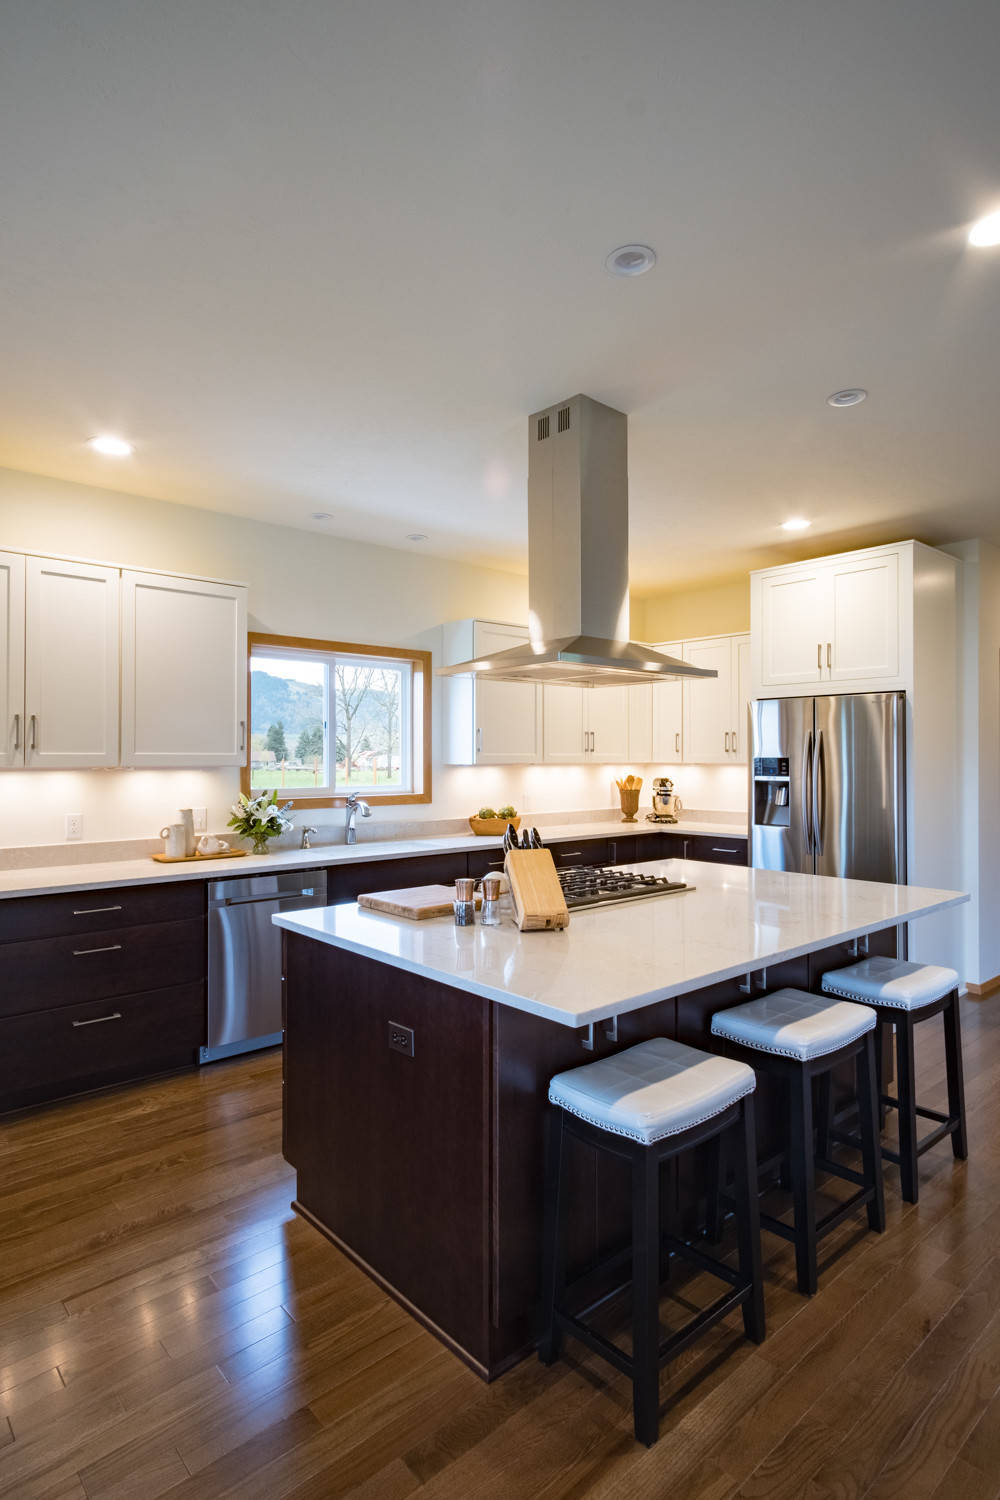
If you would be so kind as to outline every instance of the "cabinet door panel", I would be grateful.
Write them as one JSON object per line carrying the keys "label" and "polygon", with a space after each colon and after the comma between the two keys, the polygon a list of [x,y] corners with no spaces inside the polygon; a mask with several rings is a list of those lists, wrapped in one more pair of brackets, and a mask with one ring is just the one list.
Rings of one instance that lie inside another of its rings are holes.
{"label": "cabinet door panel", "polygon": [[732,759],[746,763],[749,755],[749,704],[751,697],[751,640],[749,636],[734,638],[732,644],[734,656],[733,665],[734,685],[732,738],[730,742]]}
{"label": "cabinet door panel", "polygon": [[[683,692],[681,680],[659,682],[652,685],[653,710],[652,735],[652,757],[654,762],[670,764],[681,763],[684,757],[683,742]],[[656,645],[656,649],[666,655],[683,659],[683,645],[680,641]]]}
{"label": "cabinet door panel", "polygon": [[[476,764],[525,764],[535,762],[539,757],[539,689],[530,683],[508,683],[491,681],[487,676],[475,678],[473,694],[475,725],[474,752]],[[477,620],[474,631],[475,655],[481,657],[527,642],[528,632]]]}
{"label": "cabinet door panel", "polygon": [[123,575],[123,765],[148,767],[241,765],[246,747],[246,591],[243,587],[126,571]]}
{"label": "cabinet door panel", "polygon": [[589,759],[584,743],[585,720],[584,703],[585,689],[569,685],[545,684],[542,689],[543,709],[543,760],[547,762],[580,764]]}
{"label": "cabinet door panel", "polygon": [[25,558],[22,554],[0,553],[0,767],[19,767],[24,765],[25,728],[24,711],[25,598]]}
{"label": "cabinet door panel", "polygon": [[105,767],[119,764],[119,575],[115,569],[30,557],[27,562],[25,709],[28,719],[25,764],[30,768]]}
{"label": "cabinet door panel", "polygon": [[828,643],[830,649],[829,680],[839,683],[896,677],[899,673],[900,655],[898,555],[886,554],[852,563],[839,563],[830,567],[831,610]]}
{"label": "cabinet door panel", "polygon": [[593,763],[620,763],[629,759],[629,687],[619,685],[585,690],[585,727],[589,734],[589,760]]}
{"label": "cabinet door panel", "polygon": [[690,764],[730,763],[731,757],[733,679],[731,638],[684,643],[684,660],[697,667],[713,669],[718,673],[717,678],[687,679],[683,682],[684,744],[684,760]]}
{"label": "cabinet door panel", "polygon": [[822,680],[828,613],[827,574],[823,568],[810,568],[791,572],[787,570],[760,579],[762,648],[761,679],[764,687],[815,683]]}
{"label": "cabinet door panel", "polygon": [[654,684],[641,684],[628,688],[628,759],[635,764],[648,764],[653,760],[652,743],[652,721]]}

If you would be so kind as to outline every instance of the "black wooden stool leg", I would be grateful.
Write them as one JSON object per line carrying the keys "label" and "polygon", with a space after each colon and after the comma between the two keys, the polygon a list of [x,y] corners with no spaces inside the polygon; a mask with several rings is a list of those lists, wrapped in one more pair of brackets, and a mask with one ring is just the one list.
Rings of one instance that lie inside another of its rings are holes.
{"label": "black wooden stool leg", "polygon": [[950,1002],[943,1012],[948,1095],[948,1113],[957,1123],[952,1132],[952,1147],[955,1158],[965,1160],[968,1154],[964,1086],[964,1075],[958,990],[950,994]]}
{"label": "black wooden stool leg", "polygon": [[722,1132],[706,1144],[706,1237],[711,1244],[716,1245],[722,1240],[724,1214],[722,1200],[726,1187],[727,1153],[724,1147],[727,1132]]}
{"label": "black wooden stool leg", "polygon": [[563,1137],[563,1110],[553,1106],[547,1114],[546,1128],[542,1300],[542,1330],[538,1346],[539,1358],[543,1364],[550,1365],[558,1358],[561,1344],[561,1331],[554,1315],[565,1286],[565,1264],[562,1240],[562,1201],[563,1195],[561,1166]]}
{"label": "black wooden stool leg", "polygon": [[736,1129],[739,1133],[739,1152],[735,1154],[734,1193],[737,1220],[739,1267],[742,1276],[751,1282],[753,1290],[743,1305],[744,1328],[747,1336],[757,1343],[763,1342],[765,1335],[765,1322],[757,1175],[757,1152],[753,1096],[748,1094],[742,1101],[740,1121]]}
{"label": "black wooden stool leg", "polygon": [[916,1088],[914,1050],[914,1024],[911,1014],[901,1012],[896,1024],[896,1046],[898,1081],[897,1091],[900,1168],[903,1201],[917,1203],[919,1195],[917,1142]]}
{"label": "black wooden stool leg", "polygon": [[817,1117],[817,1155],[822,1161],[829,1158],[833,1121],[833,1093],[832,1070],[819,1076],[818,1080],[816,1109]]}
{"label": "black wooden stool leg", "polygon": [[660,1164],[655,1150],[639,1149],[633,1160],[632,1332],[633,1338],[633,1398],[634,1428],[636,1439],[649,1447],[657,1441],[659,1426],[659,1178]]}
{"label": "black wooden stool leg", "polygon": [[817,1291],[817,1245],[815,1195],[815,1173],[813,1139],[812,1079],[804,1067],[790,1080],[790,1165],[794,1212],[795,1246],[798,1289],[803,1293],[811,1295]]}
{"label": "black wooden stool leg", "polygon": [[873,1187],[873,1195],[867,1206],[869,1228],[880,1233],[885,1229],[885,1211],[877,1089],[876,1030],[866,1034],[864,1046],[857,1057],[858,1099],[865,1187]]}

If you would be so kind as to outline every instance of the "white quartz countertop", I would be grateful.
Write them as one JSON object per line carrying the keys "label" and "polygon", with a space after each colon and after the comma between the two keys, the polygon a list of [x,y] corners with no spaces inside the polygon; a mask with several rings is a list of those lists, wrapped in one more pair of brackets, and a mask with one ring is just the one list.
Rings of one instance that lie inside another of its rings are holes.
{"label": "white quartz countertop", "polygon": [[[145,858],[97,863],[0,870],[0,899],[98,888],[197,879],[219,879],[298,869],[310,869],[375,860],[388,860],[500,847],[502,840],[476,836],[470,833],[403,840],[360,839],[356,845],[333,844],[317,845],[306,851],[291,850],[261,855],[183,863],[164,864]],[[722,839],[747,838],[746,824],[738,821],[722,823],[683,820],[675,825],[651,824],[642,819],[633,825],[609,815],[609,819],[540,829],[544,842],[561,843],[577,839],[625,837],[663,832],[716,836]],[[530,816],[521,826],[530,826]]]}
{"label": "white quartz countertop", "polygon": [[275,916],[272,921],[286,929],[574,1028],[605,1019],[843,941],[967,901],[965,893],[675,860],[646,862],[633,868],[687,882],[694,890],[572,913],[568,929],[521,934],[508,914],[500,928],[456,927],[450,917],[411,922],[362,910],[354,903]]}

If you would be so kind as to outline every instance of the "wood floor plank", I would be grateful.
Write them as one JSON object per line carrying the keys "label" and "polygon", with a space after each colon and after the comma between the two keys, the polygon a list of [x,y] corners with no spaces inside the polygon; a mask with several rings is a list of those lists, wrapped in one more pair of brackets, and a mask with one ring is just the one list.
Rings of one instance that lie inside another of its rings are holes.
{"label": "wood floor plank", "polygon": [[[1000,1500],[1000,1130],[1000,1003],[963,1004],[971,1160],[956,1164],[945,1142],[921,1159],[921,1202],[902,1204],[896,1170],[887,1171],[887,1230],[877,1237],[849,1220],[825,1244],[819,1295],[809,1300],[797,1294],[792,1248],[764,1236],[769,1339],[759,1349],[745,1342],[738,1318],[727,1320],[663,1373],[660,1443],[648,1451],[633,1443],[628,1383],[569,1339],[565,1358],[549,1370],[530,1360],[487,1387],[290,1209],[295,1177],[280,1158],[280,1069],[277,1054],[259,1055],[34,1111],[4,1121],[0,1225],[0,1496],[26,1500],[223,1500],[409,1500],[480,1500],[736,1500],[823,1500],[906,1495],[921,1500]],[[917,1030],[921,1097],[934,1108],[946,1100],[939,1026]]]}

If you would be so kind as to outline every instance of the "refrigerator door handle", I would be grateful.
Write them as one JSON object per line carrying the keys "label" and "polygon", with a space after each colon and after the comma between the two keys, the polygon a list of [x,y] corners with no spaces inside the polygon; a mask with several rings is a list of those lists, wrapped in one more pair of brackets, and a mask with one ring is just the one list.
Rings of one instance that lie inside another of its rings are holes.
{"label": "refrigerator door handle", "polygon": [[802,759],[801,782],[802,805],[805,849],[809,853],[815,853],[812,829],[812,783],[810,775],[813,756],[813,736],[811,732],[807,736]]}
{"label": "refrigerator door handle", "polygon": [[812,768],[812,798],[815,852],[822,857],[824,850],[825,818],[825,797],[826,785],[823,731],[818,732]]}

